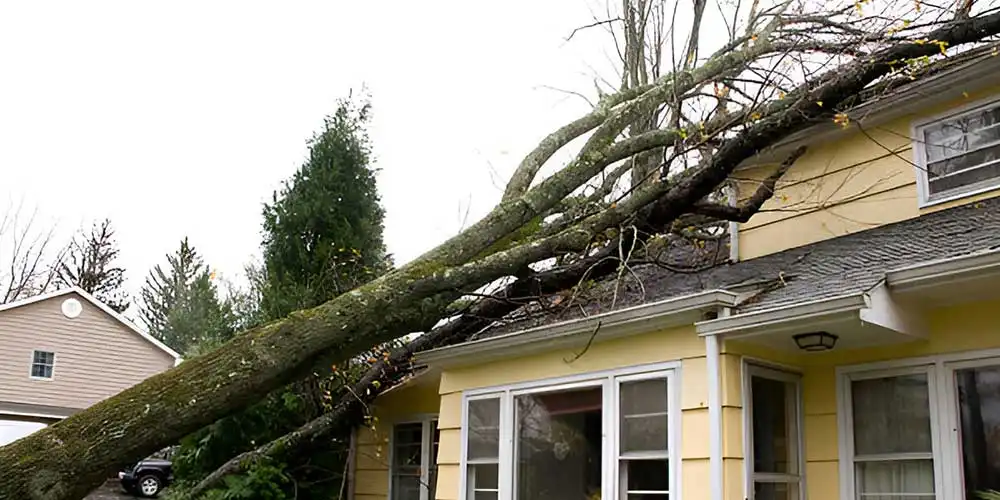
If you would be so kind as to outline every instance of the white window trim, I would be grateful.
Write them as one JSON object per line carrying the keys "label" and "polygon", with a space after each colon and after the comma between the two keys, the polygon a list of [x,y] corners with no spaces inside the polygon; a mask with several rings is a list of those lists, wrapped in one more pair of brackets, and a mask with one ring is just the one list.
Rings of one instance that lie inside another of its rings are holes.
{"label": "white window trim", "polygon": [[[44,381],[51,381],[55,380],[57,358],[55,350],[37,349],[33,349],[29,361],[29,371],[28,369],[29,378],[33,380]],[[39,377],[33,375],[33,368],[35,364],[34,360],[36,352],[50,353],[53,355],[52,372],[52,377]]]}
{"label": "white window trim", "polygon": [[388,444],[389,449],[388,458],[389,462],[388,473],[388,499],[393,499],[393,486],[396,469],[395,458],[395,429],[397,425],[414,424],[418,423],[422,424],[422,428],[420,480],[421,484],[420,495],[420,500],[434,500],[429,497],[429,478],[431,461],[436,458],[431,456],[433,446],[432,423],[440,420],[438,414],[417,414],[401,419],[395,420],[391,423]]}
{"label": "white window trim", "polygon": [[990,106],[1000,105],[1000,97],[990,96],[932,116],[915,120],[911,123],[910,134],[911,138],[914,169],[916,174],[918,197],[918,208],[925,208],[976,195],[1000,189],[1000,178],[995,184],[971,189],[957,188],[951,192],[931,200],[929,196],[928,178],[926,168],[926,153],[922,132],[925,127],[944,120],[975,112]]}
{"label": "white window trim", "polygon": [[460,447],[460,498],[468,500],[467,479],[469,462],[467,456],[469,401],[498,398],[500,406],[499,453],[499,487],[498,500],[512,500],[514,493],[514,427],[512,402],[515,395],[547,392],[572,388],[602,387],[602,415],[604,435],[602,442],[602,477],[601,498],[618,499],[618,458],[619,426],[617,410],[618,382],[666,378],[668,385],[668,420],[670,496],[677,499],[682,495],[681,468],[681,369],[680,361],[667,362],[643,365],[480,388],[463,391]]}
{"label": "white window trim", "polygon": [[[795,423],[797,427],[797,441],[798,483],[799,499],[806,499],[806,486],[804,438],[804,418],[802,376],[799,372],[776,366],[770,363],[759,362],[749,358],[743,358],[742,367],[742,394],[746,396],[752,395],[751,378],[755,376],[786,382],[794,384],[796,400],[795,411]],[[744,397],[742,408],[743,417],[744,473],[745,482],[744,499],[754,500],[754,488],[755,478],[753,453],[752,408],[752,397]],[[764,474],[777,478],[792,478],[789,474]],[[793,481],[782,480],[774,482],[788,483]]]}
{"label": "white window trim", "polygon": [[850,413],[849,386],[850,380],[888,376],[917,371],[929,371],[932,436],[936,495],[938,499],[962,498],[964,494],[964,474],[962,469],[961,452],[958,436],[958,408],[954,385],[954,370],[980,366],[1000,366],[1000,349],[992,348],[884,361],[846,366],[836,368],[838,424],[838,436],[841,500],[854,500],[853,455],[853,425]]}

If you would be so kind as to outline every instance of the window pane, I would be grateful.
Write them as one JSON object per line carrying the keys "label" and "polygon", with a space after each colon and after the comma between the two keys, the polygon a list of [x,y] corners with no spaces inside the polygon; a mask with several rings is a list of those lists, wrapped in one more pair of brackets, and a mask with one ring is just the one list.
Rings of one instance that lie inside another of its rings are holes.
{"label": "window pane", "polygon": [[926,373],[893,377],[853,381],[851,385],[855,451],[856,455],[925,452],[930,454],[931,448],[928,385]]}
{"label": "window pane", "polygon": [[498,464],[475,464],[469,466],[468,475],[468,485],[470,491],[479,490],[493,490],[498,489],[499,480],[498,479]]}
{"label": "window pane", "polygon": [[419,476],[401,475],[395,475],[393,479],[393,488],[392,492],[393,500],[420,500],[420,480]]}
{"label": "window pane", "polygon": [[669,498],[669,494],[663,493],[664,494],[656,493],[631,493],[627,495],[628,500],[666,500]]}
{"label": "window pane", "polygon": [[421,463],[422,433],[423,423],[409,423],[394,426],[393,443],[393,464],[397,472],[412,474],[419,474]]}
{"label": "window pane", "polygon": [[797,474],[797,461],[798,437],[796,417],[797,393],[795,385],[787,382],[755,376],[751,378],[754,471],[759,472]]}
{"label": "window pane", "polygon": [[515,454],[516,491],[518,500],[549,500],[555,498],[587,498],[600,493],[602,469],[602,387],[577,390],[519,396],[515,398],[515,411],[516,433]]}
{"label": "window pane", "polygon": [[626,491],[669,492],[669,461],[665,460],[623,460],[620,464],[623,481]]}
{"label": "window pane", "polygon": [[475,492],[473,498],[476,500],[497,500],[498,496],[498,492],[485,492],[479,491],[481,492]]}
{"label": "window pane", "polygon": [[908,461],[868,462],[857,463],[856,478],[857,488],[860,495],[866,499],[893,500],[904,498],[908,500],[934,500],[934,485],[933,462],[929,460],[912,460]]}
{"label": "window pane", "polygon": [[754,482],[754,500],[799,500],[799,485],[796,483],[774,483]]}
{"label": "window pane", "polygon": [[499,454],[499,439],[500,403],[499,399],[469,400],[468,407],[468,416],[469,420],[467,454],[469,459],[480,459],[497,458]]}
{"label": "window pane", "polygon": [[668,451],[668,394],[667,381],[663,379],[621,383],[621,453],[644,451]]}
{"label": "window pane", "polygon": [[958,390],[960,417],[961,442],[966,494],[968,500],[978,500],[977,492],[988,490],[1000,490],[1000,367],[983,367],[956,371],[956,381]]}

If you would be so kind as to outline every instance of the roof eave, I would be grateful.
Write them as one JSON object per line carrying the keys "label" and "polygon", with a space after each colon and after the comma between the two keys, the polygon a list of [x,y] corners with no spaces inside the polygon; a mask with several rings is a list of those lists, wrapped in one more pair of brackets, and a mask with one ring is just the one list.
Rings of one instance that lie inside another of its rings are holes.
{"label": "roof eave", "polygon": [[890,271],[886,275],[887,283],[893,291],[908,292],[969,279],[980,279],[993,275],[1000,275],[1000,250],[992,249],[991,250],[957,257],[948,258],[906,267]]}
{"label": "roof eave", "polygon": [[794,321],[822,318],[850,313],[855,314],[868,305],[865,292],[860,292],[852,294],[800,303],[794,303],[767,309],[710,320],[700,322],[695,325],[697,333],[702,336],[734,333],[771,326],[775,326]]}
{"label": "roof eave", "polygon": [[539,344],[544,343],[547,348],[552,348],[585,342],[599,329],[601,340],[604,341],[653,330],[694,323],[687,315],[714,308],[735,306],[739,298],[737,294],[722,290],[711,290],[705,292],[673,298],[551,325],[547,325],[493,337],[430,350],[416,355],[417,362],[436,368],[456,366],[473,360],[477,362],[537,351]]}
{"label": "roof eave", "polygon": [[182,361],[181,355],[154,337],[142,330],[132,322],[89,293],[77,286],[73,286],[34,296],[22,300],[0,305],[0,312],[14,309],[73,293],[77,294],[122,324],[130,330],[173,358],[175,367]]}

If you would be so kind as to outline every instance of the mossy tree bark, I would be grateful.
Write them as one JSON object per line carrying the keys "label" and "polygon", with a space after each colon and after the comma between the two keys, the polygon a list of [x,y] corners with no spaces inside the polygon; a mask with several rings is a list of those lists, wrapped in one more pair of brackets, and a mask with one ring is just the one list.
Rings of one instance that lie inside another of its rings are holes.
{"label": "mossy tree bark", "polygon": [[[661,230],[688,213],[728,216],[709,199],[741,162],[818,120],[831,120],[841,103],[853,102],[872,82],[891,73],[895,64],[937,54],[943,44],[953,46],[981,40],[1000,31],[1000,12],[943,22],[936,30],[918,33],[919,39],[867,33],[860,40],[880,39],[879,47],[859,56],[857,44],[785,40],[781,29],[789,24],[777,14],[753,34],[754,44],[728,46],[694,69],[672,73],[647,86],[606,97],[594,112],[546,138],[518,169],[500,205],[479,222],[407,266],[318,307],[244,333],[217,350],[192,359],[46,429],[0,449],[0,499],[58,500],[80,498],[121,466],[145,456],[222,417],[242,409],[262,395],[304,375],[303,371],[326,357],[345,360],[380,343],[416,331],[426,331],[451,312],[448,306],[464,294],[550,258],[591,252],[608,231],[640,223]],[[856,59],[829,72],[813,77],[775,100],[750,102],[738,114],[721,114],[682,129],[655,130],[619,140],[637,113],[681,95],[696,96],[701,86],[743,72],[748,63],[769,55],[785,56],[799,50],[850,51]],[[692,167],[669,181],[644,184],[592,210],[572,211],[566,202],[585,185],[625,160],[654,148],[702,148],[711,140],[718,143]],[[592,133],[573,162],[538,183],[533,182],[543,164],[559,149],[587,132]],[[530,231],[522,230],[532,222],[562,214]]]}

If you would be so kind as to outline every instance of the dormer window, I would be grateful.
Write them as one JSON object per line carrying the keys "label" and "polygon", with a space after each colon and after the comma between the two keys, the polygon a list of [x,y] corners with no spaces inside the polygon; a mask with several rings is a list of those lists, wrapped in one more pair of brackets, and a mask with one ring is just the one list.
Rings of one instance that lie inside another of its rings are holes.
{"label": "dormer window", "polygon": [[55,353],[51,352],[35,350],[33,355],[30,374],[33,379],[52,379],[53,377],[55,357]]}
{"label": "dormer window", "polygon": [[994,101],[980,104],[917,124],[914,131],[915,143],[914,149],[921,207],[990,190],[1000,186],[1000,102]]}

